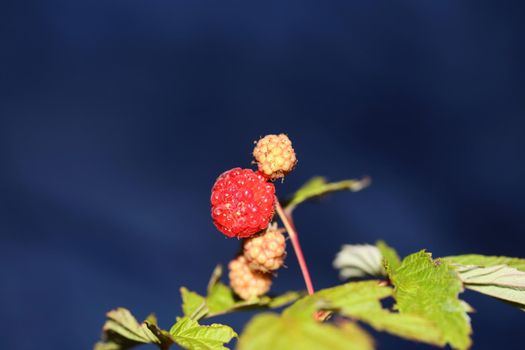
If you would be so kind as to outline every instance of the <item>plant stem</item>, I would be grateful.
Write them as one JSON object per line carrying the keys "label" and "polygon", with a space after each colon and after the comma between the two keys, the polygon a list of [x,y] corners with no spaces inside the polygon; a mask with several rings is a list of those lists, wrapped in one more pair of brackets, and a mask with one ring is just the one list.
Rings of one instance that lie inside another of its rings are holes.
{"label": "plant stem", "polygon": [[279,202],[278,198],[276,196],[276,210],[281,220],[287,231],[293,246],[296,256],[298,260],[305,283],[309,295],[314,294],[314,290],[309,272],[302,251],[299,240],[298,234],[293,222],[291,215],[287,214],[283,209]]}

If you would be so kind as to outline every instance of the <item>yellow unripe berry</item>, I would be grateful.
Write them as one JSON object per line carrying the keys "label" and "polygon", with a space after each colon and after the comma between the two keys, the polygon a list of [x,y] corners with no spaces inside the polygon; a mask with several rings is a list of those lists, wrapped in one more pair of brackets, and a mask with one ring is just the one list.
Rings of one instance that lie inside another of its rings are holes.
{"label": "yellow unripe berry", "polygon": [[283,265],[286,254],[286,244],[284,235],[278,230],[274,228],[269,228],[265,233],[257,236],[253,236],[245,240],[243,248],[243,254],[246,259],[248,264],[252,270],[257,270],[265,272],[275,271]]}
{"label": "yellow unripe berry", "polygon": [[269,291],[272,283],[272,278],[271,274],[251,270],[244,256],[240,255],[229,263],[228,267],[229,269],[229,275],[230,285],[234,292],[241,298],[245,300],[249,300],[257,298],[265,294]]}
{"label": "yellow unripe berry", "polygon": [[297,159],[290,139],[284,134],[275,135],[271,134],[260,139],[257,143],[253,151],[253,155],[258,165],[259,170],[269,178],[272,180],[278,179],[283,177],[293,170],[297,163]]}

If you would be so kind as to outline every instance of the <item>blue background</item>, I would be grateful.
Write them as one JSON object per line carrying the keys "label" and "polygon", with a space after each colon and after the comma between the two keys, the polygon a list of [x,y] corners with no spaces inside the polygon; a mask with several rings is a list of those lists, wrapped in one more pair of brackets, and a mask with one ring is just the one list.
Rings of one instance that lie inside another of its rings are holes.
{"label": "blue background", "polygon": [[[209,191],[217,175],[231,167],[249,167],[252,142],[268,132],[287,132],[292,139],[300,160],[297,170],[277,187],[280,194],[288,194],[313,175],[325,175],[333,180],[371,175],[374,185],[362,193],[333,195],[319,203],[308,203],[296,210],[296,220],[316,288],[339,284],[331,259],[343,243],[364,243],[383,238],[405,255],[426,247],[437,256],[472,252],[523,257],[525,222],[525,96],[523,3],[516,1],[274,1],[97,1],[49,0],[40,2],[4,1],[0,4],[0,349],[89,349],[98,338],[106,310],[119,306],[129,307],[141,319],[154,310],[166,328],[180,312],[178,289],[181,284],[203,293],[209,274],[217,262],[226,263],[238,250],[238,241],[224,238],[212,225],[209,215]],[[509,306],[469,292],[463,295],[478,311],[472,315],[475,349],[517,349],[522,342],[525,314]],[[304,286],[292,253],[274,285],[275,293]],[[428,348],[381,335],[378,348]],[[240,331],[249,314],[220,318]]]}

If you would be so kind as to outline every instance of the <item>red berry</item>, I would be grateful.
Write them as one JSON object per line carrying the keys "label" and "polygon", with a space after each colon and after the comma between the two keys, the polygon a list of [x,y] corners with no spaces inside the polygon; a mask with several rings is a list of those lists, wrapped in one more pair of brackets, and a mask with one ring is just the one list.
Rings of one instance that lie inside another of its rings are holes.
{"label": "red berry", "polygon": [[262,230],[266,229],[273,216],[275,201],[275,188],[273,184],[268,182],[263,175],[250,169],[234,168],[220,175],[216,181],[212,189],[211,202],[211,213],[213,221],[218,230],[229,237],[248,237]]}

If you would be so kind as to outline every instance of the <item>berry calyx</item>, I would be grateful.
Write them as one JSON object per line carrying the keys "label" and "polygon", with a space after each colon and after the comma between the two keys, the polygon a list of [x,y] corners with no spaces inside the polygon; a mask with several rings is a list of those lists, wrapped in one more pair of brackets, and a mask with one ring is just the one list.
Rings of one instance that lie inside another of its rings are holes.
{"label": "berry calyx", "polygon": [[211,200],[211,213],[213,221],[218,230],[229,237],[248,237],[262,230],[266,229],[273,216],[275,203],[275,188],[273,184],[268,182],[263,175],[250,169],[234,168],[220,175],[216,181],[212,189]]}
{"label": "berry calyx", "polygon": [[243,248],[243,254],[247,261],[249,266],[252,270],[256,270],[264,272],[268,272],[277,270],[283,265],[286,254],[286,245],[285,238],[282,232],[274,227],[270,227],[265,233],[246,239]]}
{"label": "berry calyx", "polygon": [[253,151],[253,155],[258,165],[258,169],[270,179],[275,180],[283,177],[293,170],[297,163],[297,159],[291,142],[287,135],[283,134],[276,135],[270,134],[260,139],[257,143]]}
{"label": "berry calyx", "polygon": [[229,263],[228,267],[229,269],[229,275],[230,285],[233,291],[241,298],[245,300],[250,300],[261,296],[268,292],[272,283],[272,276],[269,274],[251,270],[244,256],[240,255]]}

